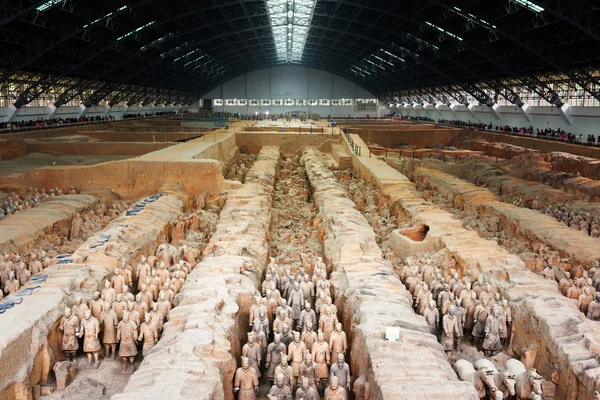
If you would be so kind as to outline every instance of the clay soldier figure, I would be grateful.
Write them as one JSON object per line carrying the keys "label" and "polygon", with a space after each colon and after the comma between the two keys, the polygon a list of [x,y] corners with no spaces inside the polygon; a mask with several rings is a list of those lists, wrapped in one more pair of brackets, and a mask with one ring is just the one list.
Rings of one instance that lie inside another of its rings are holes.
{"label": "clay soldier figure", "polygon": [[302,377],[301,381],[300,386],[296,391],[295,400],[320,400],[320,397],[316,388],[310,385],[310,379],[306,377]]}
{"label": "clay soldier figure", "polygon": [[348,347],[347,342],[347,338],[346,334],[342,329],[342,325],[340,322],[336,322],[335,330],[331,334],[329,340],[329,347],[331,354],[331,360],[337,360],[339,354],[345,355]]}
{"label": "clay soldier figure", "polygon": [[286,354],[287,350],[285,345],[281,341],[281,335],[276,333],[274,336],[274,342],[268,345],[267,351],[267,355],[265,368],[267,368],[267,376],[272,383],[274,380],[276,367],[280,364],[281,360],[281,356]]}
{"label": "clay soldier figure", "polygon": [[261,345],[255,343],[255,337],[253,331],[248,334],[248,342],[243,346],[242,351],[242,356],[247,357],[249,361],[249,365],[255,370],[257,378],[261,377],[260,369],[262,353]]}
{"label": "clay soldier figure", "polygon": [[319,322],[319,330],[324,333],[325,340],[329,342],[330,334],[334,331],[337,321],[337,316],[333,315],[332,311],[329,307],[325,312],[321,314]]}
{"label": "clay soldier figure", "polygon": [[600,318],[600,293],[599,291],[596,295],[595,300],[593,301],[589,304],[588,309],[587,318],[591,319],[592,320],[599,320]]}
{"label": "clay soldier figure", "polygon": [[328,377],[328,368],[330,364],[330,348],[328,343],[324,341],[324,337],[322,332],[319,332],[317,336],[317,341],[313,345],[311,352],[313,358],[317,364],[317,372],[319,379],[324,379],[325,381]]}
{"label": "clay soldier figure", "polygon": [[306,324],[306,330],[303,331],[301,335],[301,341],[305,343],[306,346],[308,351],[311,351],[313,345],[317,340],[317,334],[313,331],[313,327],[312,324],[308,324],[307,326]]}
{"label": "clay soldier figure", "polygon": [[455,346],[457,350],[460,350],[460,346],[462,339],[464,335],[464,326],[466,319],[466,310],[462,307],[462,303],[460,299],[455,300],[455,305],[456,325]]}
{"label": "clay soldier figure", "polygon": [[145,314],[144,322],[142,322],[140,329],[140,333],[137,341],[143,341],[142,354],[145,357],[148,353],[155,345],[158,341],[158,333],[152,323],[150,314]]}
{"label": "clay soldier figure", "polygon": [[61,320],[59,329],[63,332],[62,349],[65,353],[68,360],[72,362],[75,361],[77,348],[79,348],[79,344],[77,338],[79,331],[79,326],[80,324],[78,319],[72,312],[70,308],[66,307],[64,315]]}
{"label": "clay soldier figure", "polygon": [[112,303],[112,308],[115,312],[116,313],[119,320],[119,321],[122,320],[124,311],[127,309],[127,302],[122,298],[122,294],[120,292],[116,297],[116,301]]}
{"label": "clay soldier figure", "polygon": [[455,308],[451,307],[448,313],[443,318],[443,323],[442,321],[443,328],[443,332],[441,340],[441,343],[449,358],[451,357],[452,350],[454,349],[454,339],[457,332],[457,321],[455,313]]}
{"label": "clay soldier figure", "polygon": [[158,304],[158,308],[161,313],[163,317],[163,321],[167,316],[172,307],[171,303],[166,299],[166,293],[162,291],[161,291],[159,295],[159,299],[157,303]]}
{"label": "clay soldier figure", "polygon": [[319,379],[317,369],[317,363],[313,362],[313,358],[309,351],[306,351],[304,358],[304,362],[300,365],[299,370],[299,374],[298,376],[299,380],[298,385],[301,386],[301,380],[305,378],[309,379],[309,385],[316,389],[319,382]]}
{"label": "clay soldier figure", "polygon": [[280,363],[275,369],[275,377],[280,374],[284,375],[284,385],[291,389],[293,386],[293,382],[294,378],[293,373],[293,369],[288,363],[288,357],[286,354],[282,354]]}
{"label": "clay soldier figure", "polygon": [[115,290],[111,287],[111,283],[109,281],[105,281],[105,287],[102,291],[101,298],[106,302],[110,304],[111,304],[115,301],[116,295]]}
{"label": "clay soldier figure", "polygon": [[290,321],[287,318],[287,313],[284,309],[279,309],[279,311],[275,314],[277,314],[275,319],[273,322],[273,332],[276,333],[281,333],[283,329],[283,326],[287,321],[288,325]]}
{"label": "clay soldier figure", "polygon": [[84,222],[79,213],[76,213],[71,223],[70,239],[71,241],[82,238],[82,230],[83,222]]}
{"label": "clay soldier figure", "polygon": [[508,305],[507,299],[503,299],[500,310],[501,316],[501,324],[500,337],[502,346],[504,346],[508,338],[508,335],[511,330],[512,322],[512,316],[511,309]]}
{"label": "clay soldier figure", "polygon": [[276,384],[272,386],[268,394],[268,400],[292,400],[292,392],[290,387],[284,385],[284,379],[285,379],[284,375],[280,373],[276,375]]}
{"label": "clay soldier figure", "polygon": [[301,291],[302,291],[303,295],[305,301],[310,303],[311,304],[314,302],[315,298],[315,291],[314,284],[312,283],[308,274],[305,274],[304,277],[303,281],[301,282],[299,286]]}
{"label": "clay soldier figure", "polygon": [[33,275],[37,274],[43,271],[43,266],[41,262],[37,259],[38,255],[34,253],[30,256],[32,260],[29,265],[29,269],[32,275]]}
{"label": "clay soldier figure", "polygon": [[294,313],[293,318],[296,325],[298,324],[300,317],[303,305],[304,305],[304,298],[302,292],[300,291],[298,282],[294,282],[293,288],[290,292],[287,301],[290,307],[292,307]]}
{"label": "clay soldier figure", "polygon": [[148,306],[146,302],[142,301],[142,295],[143,294],[139,293],[136,296],[136,300],[134,304],[134,308],[139,315],[140,316],[140,320],[145,320],[145,316],[148,311]]}
{"label": "clay soldier figure", "polygon": [[239,392],[238,400],[256,400],[259,389],[258,384],[258,378],[254,369],[250,367],[248,357],[242,357],[242,366],[236,370],[234,381],[234,393]]}
{"label": "clay soldier figure", "polygon": [[[270,324],[266,314],[266,307],[259,309],[259,317],[252,322],[254,323],[258,322],[261,330],[262,330],[267,338],[270,334],[270,330],[269,328]],[[265,344],[264,350],[266,350],[266,346]]]}
{"label": "clay soldier figure", "polygon": [[111,309],[109,304],[105,302],[103,310],[100,315],[99,320],[103,333],[103,338],[102,342],[105,348],[105,359],[109,358],[110,351],[108,350],[112,349],[113,359],[117,358],[116,357],[117,331],[117,327],[119,322],[115,311]]}
{"label": "clay soldier figure", "polygon": [[436,309],[436,304],[434,300],[429,300],[429,306],[424,310],[423,315],[425,318],[429,328],[431,334],[436,334],[439,323],[439,312],[437,308]]}
{"label": "clay soldier figure", "polygon": [[86,353],[89,361],[87,368],[92,368],[92,355],[95,362],[94,368],[98,368],[99,364],[98,358],[101,347],[98,337],[100,329],[98,320],[92,316],[91,312],[89,309],[85,311],[84,318],[80,323],[79,338],[84,337],[83,349]]}
{"label": "clay soldier figure", "polygon": [[332,374],[329,383],[330,383],[329,387],[325,390],[324,397],[325,400],[348,400],[346,389],[339,384],[339,380],[336,375]]}
{"label": "clay soldier figure", "polygon": [[114,276],[111,279],[111,285],[115,291],[117,295],[121,293],[124,285],[126,284],[126,280],[125,276],[121,274],[121,272],[120,268],[116,268],[114,272]]}
{"label": "clay soldier figure", "polygon": [[77,295],[75,303],[72,308],[72,311],[78,318],[81,322],[84,319],[85,313],[88,309],[88,305],[82,302],[82,297]]}
{"label": "clay soldier figure", "polygon": [[485,339],[483,343],[483,348],[486,352],[486,356],[493,356],[496,351],[500,351],[503,347],[500,339],[500,335],[502,328],[502,323],[500,319],[500,315],[498,307],[494,306],[490,315],[487,317],[485,327]]}
{"label": "clay soldier figure", "polygon": [[476,307],[474,314],[472,335],[474,339],[476,346],[479,346],[485,336],[485,325],[488,315],[488,302],[484,299],[481,304]]}
{"label": "clay soldier figure", "polygon": [[299,327],[300,331],[305,331],[308,325],[312,325],[312,330],[317,329],[317,321],[315,311],[311,309],[311,303],[308,301],[306,301],[303,309],[300,315]]}
{"label": "clay soldier figure", "polygon": [[341,387],[349,391],[350,389],[351,378],[349,365],[344,362],[345,358],[343,354],[337,354],[337,362],[331,366],[330,373],[338,378],[338,382]]}
{"label": "clay soldier figure", "polygon": [[15,277],[15,273],[12,271],[10,271],[8,280],[6,282],[4,286],[4,292],[7,296],[17,292],[18,290],[19,292],[20,286],[19,282]]}
{"label": "clay soldier figure", "polygon": [[281,340],[286,346],[286,348],[288,348],[290,343],[293,341],[293,335],[290,328],[290,324],[286,323],[284,323],[282,328],[281,335]]}
{"label": "clay soldier figure", "polygon": [[88,306],[88,307],[92,312],[92,316],[100,321],[100,314],[102,313],[104,306],[104,302],[100,298],[100,292],[96,291],[93,296],[93,299],[89,301]]}
{"label": "clay soldier figure", "polygon": [[250,307],[249,314],[249,325],[251,326],[253,325],[253,321],[259,317],[259,312],[263,307],[260,296],[255,296],[255,303]]}
{"label": "clay soldier figure", "polygon": [[291,360],[291,365],[293,370],[294,378],[294,383],[293,387],[296,387],[300,364],[303,362],[305,353],[307,349],[305,343],[300,340],[300,332],[293,332],[294,341],[288,346],[288,353],[287,353]]}
{"label": "clay soldier figure", "polygon": [[135,310],[133,302],[128,302],[127,308],[127,312],[129,312],[130,318],[130,320],[134,322],[137,328],[140,326],[142,321],[139,313]]}
{"label": "clay soldier figure", "polygon": [[255,320],[253,324],[253,328],[252,332],[254,335],[254,341],[260,346],[261,350],[261,354],[263,354],[263,355],[267,352],[268,344],[267,336],[262,328],[262,326],[258,320]]}
{"label": "clay soldier figure", "polygon": [[133,321],[130,318],[129,312],[124,312],[122,321],[118,324],[117,333],[117,341],[119,341],[119,354],[123,363],[122,372],[127,372],[128,360],[132,364],[132,373],[134,369],[134,360],[138,353],[137,346],[137,327]]}
{"label": "clay soldier figure", "polygon": [[140,290],[142,285],[144,281],[147,276],[151,276],[151,268],[149,264],[147,263],[147,259],[145,256],[141,256],[141,261],[137,268],[137,278],[138,280],[137,289]]}

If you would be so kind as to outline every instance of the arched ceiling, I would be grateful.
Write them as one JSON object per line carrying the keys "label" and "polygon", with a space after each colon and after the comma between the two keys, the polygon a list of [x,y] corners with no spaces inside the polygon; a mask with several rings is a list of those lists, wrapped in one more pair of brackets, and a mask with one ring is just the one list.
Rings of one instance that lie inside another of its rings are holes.
{"label": "arched ceiling", "polygon": [[[470,93],[477,92],[476,82],[497,82],[508,77],[526,78],[532,86],[538,82],[530,76],[551,72],[564,73],[588,90],[597,90],[597,80],[586,70],[598,67],[600,60],[600,3],[592,0],[420,0],[284,0],[294,10],[294,3],[315,2],[300,65],[322,69],[349,79],[382,98],[394,92],[447,85],[459,85]],[[44,90],[70,79],[62,103],[82,92],[93,81],[95,94],[87,101],[90,105],[117,93],[121,95],[133,85],[158,90],[190,93],[199,97],[225,81],[249,71],[280,64],[269,13],[269,3],[283,0],[41,0],[3,1],[0,5],[0,38],[2,53],[0,60],[0,85],[6,85],[14,74],[23,71],[39,74],[41,78],[21,95],[17,105],[25,104]]]}

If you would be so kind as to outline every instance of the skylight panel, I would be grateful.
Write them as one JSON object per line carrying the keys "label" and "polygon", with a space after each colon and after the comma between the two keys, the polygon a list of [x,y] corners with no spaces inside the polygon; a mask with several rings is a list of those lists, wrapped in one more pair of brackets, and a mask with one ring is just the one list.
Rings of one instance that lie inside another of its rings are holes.
{"label": "skylight panel", "polygon": [[36,10],[40,12],[43,12],[49,9],[55,5],[65,0],[50,0],[46,2],[37,7]]}
{"label": "skylight panel", "polygon": [[[442,28],[427,21],[425,21],[425,24],[439,31],[440,32],[445,34],[457,40],[462,41],[464,39]],[[516,0],[518,1],[520,0]]]}
{"label": "skylight panel", "polygon": [[[113,11],[101,17],[83,26],[84,29],[88,28],[90,26],[102,21],[110,19],[110,17],[114,15]],[[122,11],[128,8],[128,6],[126,5],[117,9],[116,12]]]}
{"label": "skylight panel", "polygon": [[266,4],[277,54],[278,61],[283,62],[301,62],[303,53],[315,8],[316,0],[265,0]]}
{"label": "skylight panel", "polygon": [[536,13],[540,13],[544,11],[545,9],[529,0],[513,0],[514,2],[523,6],[527,8],[531,11]]}
{"label": "skylight panel", "polygon": [[148,23],[143,25],[132,31],[126,34],[121,36],[122,37],[117,38],[117,41],[124,39],[133,35],[148,27],[153,25],[155,22],[156,21],[152,21]]}
{"label": "skylight panel", "polygon": [[455,6],[451,9],[448,9],[452,12],[458,15],[475,24],[491,31],[498,28],[496,26],[480,18],[479,18],[472,14],[463,12],[461,9]]}

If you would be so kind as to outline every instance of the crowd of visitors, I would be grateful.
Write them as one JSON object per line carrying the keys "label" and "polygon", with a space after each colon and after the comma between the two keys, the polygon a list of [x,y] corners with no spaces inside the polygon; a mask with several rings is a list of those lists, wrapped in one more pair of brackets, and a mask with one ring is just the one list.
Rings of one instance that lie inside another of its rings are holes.
{"label": "crowd of visitors", "polygon": [[87,122],[105,122],[114,120],[114,116],[108,116],[104,117],[100,116],[82,116],[78,118],[57,118],[47,119],[41,118],[35,121],[31,120],[27,121],[23,120],[22,121],[0,122],[0,129],[9,129],[32,128],[43,128]]}
{"label": "crowd of visitors", "polygon": [[477,129],[481,130],[494,131],[516,135],[531,136],[535,136],[539,138],[543,138],[555,140],[559,140],[572,143],[596,145],[597,140],[594,135],[588,134],[585,142],[582,134],[577,135],[566,131],[560,128],[556,129],[549,128],[543,129],[534,129],[532,126],[526,127],[496,126],[484,123],[458,120],[452,120],[440,119],[436,122],[439,124]]}

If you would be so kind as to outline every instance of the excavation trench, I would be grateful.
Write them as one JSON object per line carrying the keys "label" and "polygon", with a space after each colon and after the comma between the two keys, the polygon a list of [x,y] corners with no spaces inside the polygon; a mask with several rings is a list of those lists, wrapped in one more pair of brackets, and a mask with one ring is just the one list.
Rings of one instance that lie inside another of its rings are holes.
{"label": "excavation trench", "polygon": [[[342,311],[344,328],[352,345],[351,366],[354,378],[353,388],[357,399],[414,398],[444,399],[450,397],[457,399],[476,399],[477,395],[470,384],[458,380],[435,336],[430,334],[424,319],[413,312],[408,293],[394,272],[391,263],[384,258],[375,233],[365,217],[356,208],[356,204],[351,201],[346,191],[323,161],[323,154],[312,148],[306,148],[302,156],[316,204],[319,210],[324,237],[324,251],[332,267],[331,280],[336,295],[336,304]],[[385,340],[387,328],[399,328],[400,340],[395,342]]]}

